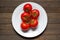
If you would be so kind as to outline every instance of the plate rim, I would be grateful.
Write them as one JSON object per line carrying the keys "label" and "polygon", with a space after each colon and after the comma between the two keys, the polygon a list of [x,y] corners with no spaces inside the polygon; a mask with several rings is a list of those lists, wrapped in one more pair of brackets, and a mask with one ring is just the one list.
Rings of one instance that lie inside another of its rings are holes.
{"label": "plate rim", "polygon": [[[25,38],[34,38],[42,34],[46,29],[48,22],[48,16],[45,9],[39,4],[35,2],[32,2],[33,3],[35,3],[41,6],[45,12],[46,13],[47,21],[45,25],[46,25],[43,31],[38,35],[34,37],[27,37],[19,34],[21,33],[17,32],[15,28],[14,28],[13,21],[11,20],[13,28],[15,31],[16,33]],[[19,5],[26,3],[31,3],[31,2],[24,2],[20,4],[14,9],[13,14],[14,12]],[[12,17],[13,19],[13,15],[12,13]]]}

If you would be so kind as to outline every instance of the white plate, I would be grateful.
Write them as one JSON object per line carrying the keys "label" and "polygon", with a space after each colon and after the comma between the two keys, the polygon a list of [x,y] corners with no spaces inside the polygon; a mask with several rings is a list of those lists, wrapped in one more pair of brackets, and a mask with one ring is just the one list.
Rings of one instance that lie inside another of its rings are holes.
{"label": "white plate", "polygon": [[[33,2],[27,2],[23,3],[18,6],[17,7],[14,11],[12,15],[12,23],[13,27],[18,34],[25,37],[29,38],[38,36],[39,35],[45,30],[47,23],[47,16],[46,12],[41,5],[38,4]],[[21,29],[20,25],[22,21],[21,18],[21,14],[23,11],[23,6],[27,3],[31,4],[33,9],[38,9],[40,13],[40,15],[38,19],[38,25],[36,30],[34,32],[31,28],[28,32],[26,32],[21,31]]]}

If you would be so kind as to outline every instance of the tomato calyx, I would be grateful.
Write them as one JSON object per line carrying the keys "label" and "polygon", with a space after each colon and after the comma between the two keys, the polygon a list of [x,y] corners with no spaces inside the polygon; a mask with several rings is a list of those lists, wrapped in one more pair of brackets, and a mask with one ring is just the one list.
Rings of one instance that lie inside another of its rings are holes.
{"label": "tomato calyx", "polygon": [[33,15],[34,17],[37,16],[36,12],[34,12]]}
{"label": "tomato calyx", "polygon": [[34,20],[30,20],[32,21],[29,23],[34,24]]}
{"label": "tomato calyx", "polygon": [[23,8],[24,11],[27,12],[28,12],[32,10],[32,5],[28,3],[29,4],[25,4]]}
{"label": "tomato calyx", "polygon": [[23,14],[22,12],[21,19],[24,21],[29,21],[30,19],[30,14],[26,12],[24,12]]}
{"label": "tomato calyx", "polygon": [[24,18],[26,21],[29,17],[28,16],[24,16]]}
{"label": "tomato calyx", "polygon": [[32,28],[36,28],[38,24],[38,23],[37,19],[32,19],[30,23],[30,25]]}
{"label": "tomato calyx", "polygon": [[28,7],[25,11],[28,12],[29,12],[29,11]]}
{"label": "tomato calyx", "polygon": [[32,18],[37,19],[39,15],[39,11],[37,9],[33,9],[31,13],[32,14]]}

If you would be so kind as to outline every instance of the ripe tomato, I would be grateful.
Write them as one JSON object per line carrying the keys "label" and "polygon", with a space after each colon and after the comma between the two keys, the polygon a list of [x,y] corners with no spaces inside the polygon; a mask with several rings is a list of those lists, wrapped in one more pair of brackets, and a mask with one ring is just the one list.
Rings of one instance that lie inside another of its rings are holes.
{"label": "ripe tomato", "polygon": [[31,4],[25,4],[23,8],[23,9],[25,12],[29,12],[33,9],[32,8]]}
{"label": "ripe tomato", "polygon": [[29,23],[22,22],[21,25],[22,30],[24,31],[28,31],[29,27],[30,27]]}
{"label": "ripe tomato", "polygon": [[39,11],[37,9],[33,9],[31,14],[32,16],[32,18],[37,19],[39,15]]}
{"label": "ripe tomato", "polygon": [[38,24],[38,23],[37,19],[32,19],[30,23],[31,28],[36,28]]}
{"label": "ripe tomato", "polygon": [[30,19],[30,14],[26,12],[25,12],[21,14],[21,19],[26,22],[28,22]]}

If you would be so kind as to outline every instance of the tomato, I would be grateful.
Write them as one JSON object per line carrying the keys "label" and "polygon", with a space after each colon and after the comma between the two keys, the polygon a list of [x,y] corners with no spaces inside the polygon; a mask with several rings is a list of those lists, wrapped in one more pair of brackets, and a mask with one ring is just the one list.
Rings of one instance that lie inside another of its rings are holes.
{"label": "tomato", "polygon": [[37,19],[32,19],[30,23],[31,28],[36,28],[38,24],[38,23]]}
{"label": "tomato", "polygon": [[32,18],[37,19],[39,15],[39,11],[37,9],[33,9],[31,13],[32,17]]}
{"label": "tomato", "polygon": [[25,4],[23,8],[23,9],[25,12],[29,12],[33,9],[32,8],[31,4]]}
{"label": "tomato", "polygon": [[30,27],[29,23],[23,22],[21,24],[21,29],[24,31],[28,31],[29,27]]}
{"label": "tomato", "polygon": [[24,21],[28,22],[30,19],[30,14],[26,12],[25,12],[21,14],[21,19]]}

